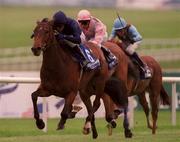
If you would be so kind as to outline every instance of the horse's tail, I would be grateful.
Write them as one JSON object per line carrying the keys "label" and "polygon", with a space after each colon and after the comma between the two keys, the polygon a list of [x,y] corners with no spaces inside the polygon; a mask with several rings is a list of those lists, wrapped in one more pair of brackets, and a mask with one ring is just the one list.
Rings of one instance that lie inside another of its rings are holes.
{"label": "horse's tail", "polygon": [[170,102],[170,98],[164,88],[162,84],[161,88],[160,95],[162,102],[163,105],[170,105],[171,103]]}
{"label": "horse's tail", "polygon": [[120,80],[116,78],[113,78],[113,77],[109,79],[106,83],[104,92],[110,96],[114,103],[123,107],[127,106],[128,104],[128,99],[127,90],[125,84]]}

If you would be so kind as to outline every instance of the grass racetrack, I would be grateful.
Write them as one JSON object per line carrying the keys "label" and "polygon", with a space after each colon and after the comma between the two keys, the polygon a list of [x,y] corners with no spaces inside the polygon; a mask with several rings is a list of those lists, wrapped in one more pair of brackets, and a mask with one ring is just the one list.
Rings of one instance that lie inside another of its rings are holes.
{"label": "grass racetrack", "polygon": [[122,118],[118,118],[118,124],[117,128],[113,130],[113,136],[108,136],[106,127],[106,123],[104,119],[97,119],[96,122],[97,130],[99,135],[97,139],[95,140],[92,139],[91,134],[86,136],[81,133],[84,122],[84,119],[75,119],[67,121],[65,130],[61,131],[56,131],[56,127],[59,119],[48,119],[48,132],[44,133],[36,128],[35,123],[33,119],[0,119],[0,142],[57,142],[94,142],[92,141],[99,142],[155,142],[180,142],[180,111],[177,111],[177,126],[172,126],[170,121],[171,115],[170,111],[160,111],[158,121],[158,127],[156,135],[151,135],[151,130],[146,127],[146,120],[143,111],[135,111],[135,122],[134,127],[132,131],[134,135],[132,139],[128,139],[124,138],[123,130],[122,125]]}

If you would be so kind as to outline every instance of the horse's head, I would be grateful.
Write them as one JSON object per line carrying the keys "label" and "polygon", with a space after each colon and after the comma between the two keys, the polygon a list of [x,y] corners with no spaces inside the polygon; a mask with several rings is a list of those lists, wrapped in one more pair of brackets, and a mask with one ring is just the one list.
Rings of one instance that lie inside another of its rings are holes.
{"label": "horse's head", "polygon": [[34,30],[32,36],[30,37],[35,39],[34,40],[33,47],[31,49],[33,53],[35,56],[39,56],[42,50],[43,51],[44,51],[48,45],[52,42],[54,33],[53,32],[53,22],[48,20],[48,18],[44,18],[40,23],[38,20],[37,25]]}

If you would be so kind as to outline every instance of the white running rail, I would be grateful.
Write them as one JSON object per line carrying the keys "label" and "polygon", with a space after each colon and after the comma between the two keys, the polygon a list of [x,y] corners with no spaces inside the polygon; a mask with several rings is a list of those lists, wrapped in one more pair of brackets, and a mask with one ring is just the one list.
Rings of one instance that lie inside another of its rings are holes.
{"label": "white running rail", "polygon": [[[180,83],[180,77],[163,77],[163,82],[168,82],[172,84],[172,100],[171,115],[171,119],[172,125],[176,126],[176,106],[177,96],[176,87],[176,83]],[[0,83],[40,83],[40,78],[26,77],[7,77],[1,76],[0,79]],[[47,109],[42,109],[44,110],[43,113],[43,119],[45,123],[45,126],[44,131],[47,132],[47,112],[45,110]],[[133,127],[134,122],[133,117],[134,119],[134,108],[132,107],[130,107],[131,110],[129,111],[133,114],[131,114],[132,118],[130,118],[130,126]],[[43,108],[46,108],[46,100],[47,99],[43,98]]]}

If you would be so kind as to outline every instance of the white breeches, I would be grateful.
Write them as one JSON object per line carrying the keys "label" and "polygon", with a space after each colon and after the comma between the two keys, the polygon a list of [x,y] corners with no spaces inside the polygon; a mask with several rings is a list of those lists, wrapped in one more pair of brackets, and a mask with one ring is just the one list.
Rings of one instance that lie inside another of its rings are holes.
{"label": "white breeches", "polygon": [[125,49],[128,54],[131,55],[135,52],[136,48],[138,48],[140,43],[142,42],[140,41],[136,42],[134,44],[130,44],[130,45],[125,48],[127,49]]}

